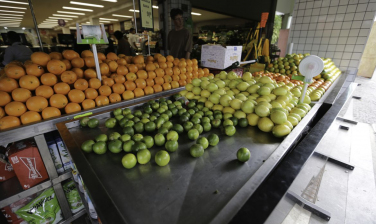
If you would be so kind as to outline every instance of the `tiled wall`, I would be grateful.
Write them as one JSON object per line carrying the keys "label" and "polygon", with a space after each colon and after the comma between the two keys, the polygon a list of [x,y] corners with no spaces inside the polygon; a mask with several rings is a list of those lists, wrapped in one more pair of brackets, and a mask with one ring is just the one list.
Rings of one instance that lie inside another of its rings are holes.
{"label": "tiled wall", "polygon": [[294,43],[293,48],[293,53],[308,53],[322,57],[332,58],[335,63],[342,71],[346,71],[351,77],[355,78],[359,64],[369,33],[374,21],[376,6],[376,0],[296,0],[293,13],[293,20],[289,37],[289,43]]}

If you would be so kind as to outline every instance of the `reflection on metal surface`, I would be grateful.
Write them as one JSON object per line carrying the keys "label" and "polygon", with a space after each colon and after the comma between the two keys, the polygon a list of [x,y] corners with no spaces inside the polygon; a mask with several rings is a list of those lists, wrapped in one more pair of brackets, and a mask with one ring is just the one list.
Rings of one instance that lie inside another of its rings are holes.
{"label": "reflection on metal surface", "polygon": [[312,203],[315,203],[317,199],[318,192],[320,188],[320,184],[325,170],[325,163],[324,165],[320,170],[319,174],[317,176],[313,176],[306,187],[302,193],[301,197]]}

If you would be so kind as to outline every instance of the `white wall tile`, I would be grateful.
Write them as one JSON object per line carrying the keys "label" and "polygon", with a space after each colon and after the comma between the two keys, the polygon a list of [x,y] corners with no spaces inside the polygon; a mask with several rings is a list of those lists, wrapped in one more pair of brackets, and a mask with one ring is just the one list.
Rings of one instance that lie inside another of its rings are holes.
{"label": "white wall tile", "polygon": [[312,11],[312,15],[319,15],[320,13],[320,8],[314,8]]}
{"label": "white wall tile", "polygon": [[295,30],[301,30],[302,26],[301,24],[297,24],[293,27],[295,27]]}
{"label": "white wall tile", "polygon": [[306,44],[312,44],[313,42],[313,38],[309,37],[310,38],[306,38]]}
{"label": "white wall tile", "polygon": [[376,9],[376,3],[374,2],[370,3],[369,2],[367,9],[367,11],[373,11],[373,13]]}
{"label": "white wall tile", "polygon": [[333,58],[334,54],[334,52],[326,52],[326,53],[325,57],[329,58]]}
{"label": "white wall tile", "polygon": [[314,45],[316,44],[312,45],[312,50],[317,51],[319,50],[319,45]]}
{"label": "white wall tile", "polygon": [[347,7],[347,5],[342,5],[344,6],[339,6],[337,10],[337,14],[344,13],[346,13]]}
{"label": "white wall tile", "polygon": [[308,33],[308,35],[306,36],[311,37],[315,37],[315,31],[313,30],[309,30]]}
{"label": "white wall tile", "polygon": [[338,43],[338,39],[340,38],[335,37],[331,37],[329,40],[329,46],[333,45],[333,46],[337,44]]}
{"label": "white wall tile", "polygon": [[358,37],[356,41],[356,43],[357,45],[362,44],[364,44],[365,45],[367,41],[367,37]]}
{"label": "white wall tile", "polygon": [[300,44],[304,44],[306,40],[306,38],[299,38],[298,43]]}
{"label": "white wall tile", "polygon": [[311,16],[312,14],[312,9],[307,9],[304,11],[304,15],[307,16]]}
{"label": "white wall tile", "polygon": [[344,54],[343,52],[342,59],[351,59],[351,57],[352,53],[346,52]]}
{"label": "white wall tile", "polygon": [[349,36],[352,37],[357,37],[359,35],[360,31],[360,29],[351,29],[349,33]]}
{"label": "white wall tile", "polygon": [[315,37],[322,37],[323,35],[323,30],[317,30],[315,33]]}
{"label": "white wall tile", "polygon": [[311,51],[311,55],[318,55],[318,51]]}
{"label": "white wall tile", "polygon": [[347,13],[345,16],[344,21],[352,21],[354,19],[355,13]]}
{"label": "white wall tile", "polygon": [[368,3],[370,1],[368,0],[359,0],[359,3]]}
{"label": "white wall tile", "polygon": [[350,61],[351,60],[341,60],[340,66],[348,66]]}
{"label": "white wall tile", "polygon": [[333,29],[341,29],[343,22],[334,22]]}
{"label": "white wall tile", "polygon": [[299,16],[300,17],[297,17],[295,22],[298,24],[302,23],[303,21],[303,17]]}
{"label": "white wall tile", "polygon": [[327,18],[326,22],[334,22],[335,20],[335,15],[328,15]]}
{"label": "white wall tile", "polygon": [[352,22],[343,22],[342,27],[342,29],[350,29],[352,24]]}
{"label": "white wall tile", "polygon": [[355,45],[354,50],[354,52],[362,53],[364,49],[364,45]]}
{"label": "white wall tile", "polygon": [[375,15],[375,12],[373,11],[369,12],[366,12],[364,18],[362,19],[366,20],[370,20],[374,19]]}
{"label": "white wall tile", "polygon": [[357,29],[361,28],[362,22],[363,21],[353,21],[351,27],[353,29]]}
{"label": "white wall tile", "polygon": [[347,13],[351,13],[356,11],[357,5],[348,5],[346,12]]}
{"label": "white wall tile", "polygon": [[312,45],[310,44],[306,44],[304,48],[304,51],[308,51],[307,52],[311,51],[312,47]]}
{"label": "white wall tile", "polygon": [[320,9],[320,15],[327,15],[329,10],[329,8],[328,7],[324,7]]}
{"label": "white wall tile", "polygon": [[332,35],[334,37],[338,37],[340,33],[340,30],[332,30],[331,36]]}
{"label": "white wall tile", "polygon": [[338,67],[341,61],[340,58],[333,58],[332,60],[337,67]]}
{"label": "white wall tile", "polygon": [[317,55],[317,56],[321,57],[325,57],[326,51],[320,51],[320,49]]}
{"label": "white wall tile", "polygon": [[356,60],[360,60],[362,55],[362,53],[352,53],[352,55],[351,59]]}
{"label": "white wall tile", "polygon": [[344,51],[347,52],[353,52],[354,50],[355,45],[345,45]]}
{"label": "white wall tile", "polygon": [[357,37],[349,37],[347,40],[346,44],[356,44]]}
{"label": "white wall tile", "polygon": [[319,30],[323,30],[325,27],[325,23],[318,23],[316,29]]}
{"label": "white wall tile", "polygon": [[303,18],[303,23],[310,23],[310,21],[311,17],[307,16]]}
{"label": "white wall tile", "polygon": [[307,2],[306,6],[306,10],[307,9],[313,8],[314,3],[312,0],[311,2]]}
{"label": "white wall tile", "polygon": [[310,23],[309,26],[308,30],[316,30],[317,24],[318,23]]}
{"label": "white wall tile", "polygon": [[371,28],[373,24],[373,20],[365,20],[367,21],[363,21],[361,27],[363,29],[367,29]]}
{"label": "white wall tile", "polygon": [[368,37],[370,30],[371,29],[360,29],[359,36],[363,36]]}
{"label": "white wall tile", "polygon": [[329,51],[333,51],[333,53],[336,49],[336,45],[332,44],[329,44],[327,51],[328,50]]}
{"label": "white wall tile", "polygon": [[358,4],[357,7],[356,12],[363,12],[367,11],[367,5],[369,4]]}
{"label": "white wall tile", "polygon": [[320,8],[322,3],[322,1],[320,0],[316,1],[314,1],[314,8]]}
{"label": "white wall tile", "polygon": [[349,34],[350,30],[341,30],[340,35],[340,36],[345,37],[349,36]]}
{"label": "white wall tile", "polygon": [[335,52],[334,54],[334,58],[337,59],[341,59],[343,54],[343,52]]}
{"label": "white wall tile", "polygon": [[300,37],[302,37],[306,38],[307,36],[308,31],[301,31],[300,33]]}
{"label": "white wall tile", "polygon": [[313,23],[319,22],[318,21],[319,16],[312,16],[309,18],[311,18],[310,22]]}
{"label": "white wall tile", "polygon": [[323,37],[321,40],[321,44],[329,44],[329,37]]}
{"label": "white wall tile", "polygon": [[340,35],[338,42],[338,44],[344,44],[342,45],[346,44],[348,38],[346,37],[341,37]]}
{"label": "white wall tile", "polygon": [[358,67],[359,65],[359,60],[350,60],[349,66],[354,67]]}
{"label": "white wall tile", "polygon": [[321,7],[328,7],[330,4],[330,0],[323,0],[322,3]]}
{"label": "white wall tile", "polygon": [[354,20],[363,20],[365,15],[365,13],[363,12],[357,12],[359,13],[355,13]]}
{"label": "white wall tile", "polygon": [[321,51],[327,51],[328,45],[326,44],[320,44],[319,49]]}
{"label": "white wall tile", "polygon": [[359,1],[360,0],[349,0],[349,4],[357,4]]}
{"label": "white wall tile", "polygon": [[334,23],[332,22],[328,22],[330,23],[325,23],[325,28],[323,29],[328,30],[334,29],[333,28]]}
{"label": "white wall tile", "polygon": [[320,44],[321,42],[321,38],[314,38],[313,43],[314,44]]}
{"label": "white wall tile", "polygon": [[324,30],[323,33],[323,37],[330,37],[331,35],[332,30]]}
{"label": "white wall tile", "polygon": [[336,14],[335,19],[335,21],[344,21],[345,14]]}
{"label": "white wall tile", "polygon": [[326,22],[327,20],[327,15],[320,15],[318,19],[318,22]]}
{"label": "white wall tile", "polygon": [[337,12],[338,7],[336,6],[334,7],[330,7],[328,13],[329,14],[336,14]]}
{"label": "white wall tile", "polygon": [[335,6],[339,5],[339,2],[341,1],[337,0],[331,0],[330,2],[330,6]]}
{"label": "white wall tile", "polygon": [[339,5],[348,5],[349,0],[340,0]]}
{"label": "white wall tile", "polygon": [[298,9],[301,10],[301,9],[305,9],[306,7],[306,3],[304,2],[300,3],[299,4]]}
{"label": "white wall tile", "polygon": [[302,11],[298,11],[297,16],[304,16],[304,10],[300,10]]}

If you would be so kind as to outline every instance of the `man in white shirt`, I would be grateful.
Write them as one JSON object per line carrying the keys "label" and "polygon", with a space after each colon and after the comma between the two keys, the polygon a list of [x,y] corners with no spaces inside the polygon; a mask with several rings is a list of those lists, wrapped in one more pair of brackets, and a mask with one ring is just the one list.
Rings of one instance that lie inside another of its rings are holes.
{"label": "man in white shirt", "polygon": [[9,63],[16,60],[21,62],[25,62],[25,61],[30,59],[32,53],[31,49],[21,44],[20,36],[15,32],[10,30],[7,34],[7,36],[8,42],[12,45],[5,49],[4,58],[4,59],[2,63],[4,65],[10,64]]}
{"label": "man in white shirt", "polygon": [[129,42],[131,46],[132,50],[132,55],[135,55],[135,52],[137,52],[138,48],[136,44],[137,43],[138,35],[135,34],[135,30],[136,29],[132,28],[128,31],[130,32],[129,35]]}

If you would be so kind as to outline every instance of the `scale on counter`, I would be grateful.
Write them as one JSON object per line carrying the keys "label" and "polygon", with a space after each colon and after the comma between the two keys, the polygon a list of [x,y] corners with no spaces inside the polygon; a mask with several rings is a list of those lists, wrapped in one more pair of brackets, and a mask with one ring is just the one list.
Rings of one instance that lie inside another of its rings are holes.
{"label": "scale on counter", "polygon": [[[314,55],[311,55],[304,57],[301,61],[299,65],[299,70],[300,72],[304,77],[305,78],[300,80],[304,81],[304,85],[303,92],[301,96],[300,103],[303,103],[306,93],[308,85],[308,84],[312,82],[314,77],[318,75],[322,72],[324,68],[324,64],[323,60],[319,57]],[[303,77],[298,77],[301,78]]]}

